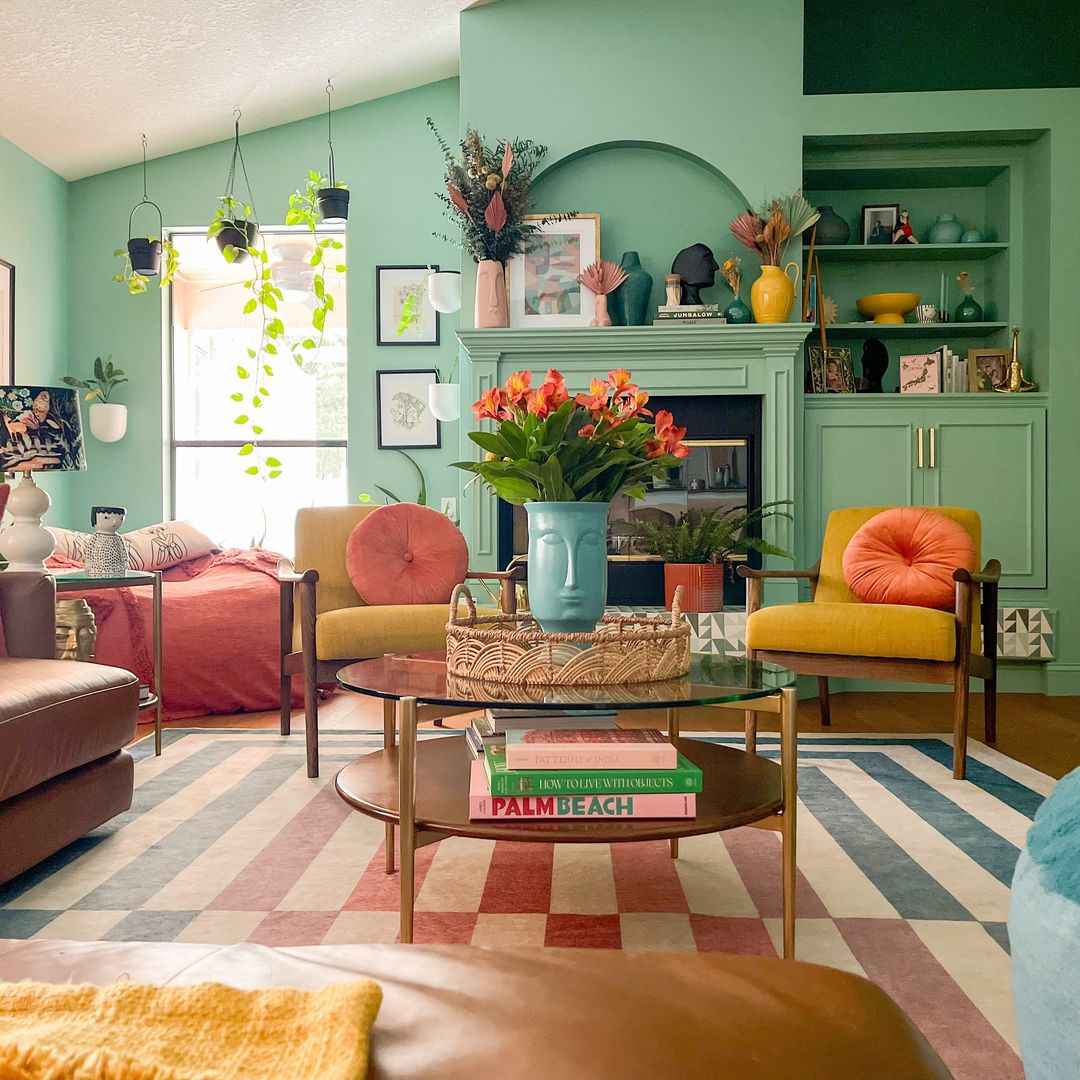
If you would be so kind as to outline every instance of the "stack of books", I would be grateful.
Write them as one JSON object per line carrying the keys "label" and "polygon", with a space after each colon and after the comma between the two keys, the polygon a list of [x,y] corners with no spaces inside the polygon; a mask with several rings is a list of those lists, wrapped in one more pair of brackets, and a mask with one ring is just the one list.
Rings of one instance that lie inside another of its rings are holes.
{"label": "stack of books", "polygon": [[726,317],[720,309],[718,304],[699,304],[695,305],[660,305],[652,325],[669,325],[673,322],[684,323],[697,323],[720,324],[726,323]]}
{"label": "stack of books", "polygon": [[960,358],[948,346],[944,345],[930,353],[900,356],[900,391],[905,394],[926,393],[969,393],[968,360]]}
{"label": "stack of books", "polygon": [[614,714],[555,712],[522,714],[521,710],[489,710],[465,732],[471,755],[470,818],[521,820],[609,818],[690,818],[696,816],[696,796],[702,789],[702,771],[677,750],[665,735],[655,729],[631,730],[616,728]]}

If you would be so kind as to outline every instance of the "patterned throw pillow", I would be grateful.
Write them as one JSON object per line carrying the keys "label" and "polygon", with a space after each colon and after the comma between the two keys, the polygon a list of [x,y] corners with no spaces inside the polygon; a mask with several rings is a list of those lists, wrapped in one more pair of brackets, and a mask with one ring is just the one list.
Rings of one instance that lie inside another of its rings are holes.
{"label": "patterned throw pillow", "polygon": [[[164,570],[190,560],[223,550],[209,538],[186,522],[172,521],[146,527],[121,535],[127,544],[129,569],[143,571]],[[56,544],[55,555],[85,565],[87,545],[94,534],[52,527],[48,530],[53,534]]]}

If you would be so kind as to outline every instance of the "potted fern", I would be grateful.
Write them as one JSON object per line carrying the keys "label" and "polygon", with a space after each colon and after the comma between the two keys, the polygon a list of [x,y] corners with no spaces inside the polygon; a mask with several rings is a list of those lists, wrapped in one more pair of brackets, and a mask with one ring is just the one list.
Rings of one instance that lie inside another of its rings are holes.
{"label": "potted fern", "polygon": [[108,443],[118,441],[125,436],[127,423],[127,406],[110,400],[112,394],[117,386],[129,381],[124,371],[114,366],[110,355],[103,361],[101,357],[95,358],[92,377],[86,380],[66,375],[62,380],[64,384],[85,391],[84,400],[92,403],[89,408],[90,432],[100,441]]}
{"label": "potted fern", "polygon": [[646,553],[660,556],[664,559],[665,605],[670,609],[676,588],[683,585],[683,610],[689,612],[723,611],[725,579],[730,576],[732,562],[753,552],[787,558],[793,557],[789,552],[749,533],[750,529],[771,516],[791,518],[791,514],[781,508],[791,505],[789,501],[773,501],[751,511],[739,506],[723,510],[719,508],[704,513],[690,511],[677,521],[669,523],[639,522],[636,529]]}

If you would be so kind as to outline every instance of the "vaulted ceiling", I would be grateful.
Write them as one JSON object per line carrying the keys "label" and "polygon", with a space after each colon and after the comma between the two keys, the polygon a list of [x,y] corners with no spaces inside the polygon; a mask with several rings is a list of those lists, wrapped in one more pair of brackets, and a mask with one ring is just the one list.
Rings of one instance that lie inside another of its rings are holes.
{"label": "vaulted ceiling", "polygon": [[325,79],[333,76],[336,108],[453,75],[458,71],[458,15],[472,0],[200,0],[144,0],[136,4],[105,0],[60,4],[31,0],[0,0],[0,134],[69,180],[132,163],[141,157],[140,132],[147,132],[154,158],[229,137],[234,106],[243,109],[243,130],[251,131],[314,115],[325,108]]}

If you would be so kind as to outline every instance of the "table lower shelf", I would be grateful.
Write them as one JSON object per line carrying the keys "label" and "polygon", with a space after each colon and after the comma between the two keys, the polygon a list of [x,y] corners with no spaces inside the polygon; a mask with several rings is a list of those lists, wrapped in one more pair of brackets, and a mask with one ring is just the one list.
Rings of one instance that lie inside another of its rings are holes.
{"label": "table lower shelf", "polygon": [[[469,820],[469,786],[471,758],[462,737],[442,736],[417,742],[415,823],[417,830],[477,838],[533,842],[604,843],[667,839],[711,833],[760,821],[778,813],[782,806],[781,770],[777,763],[739,749],[686,738],[674,740],[679,750],[702,769],[704,790],[697,796],[697,816],[692,819],[658,819],[527,822]],[[386,823],[398,824],[398,747],[365,755],[342,769],[335,780],[338,794],[355,809]]]}

